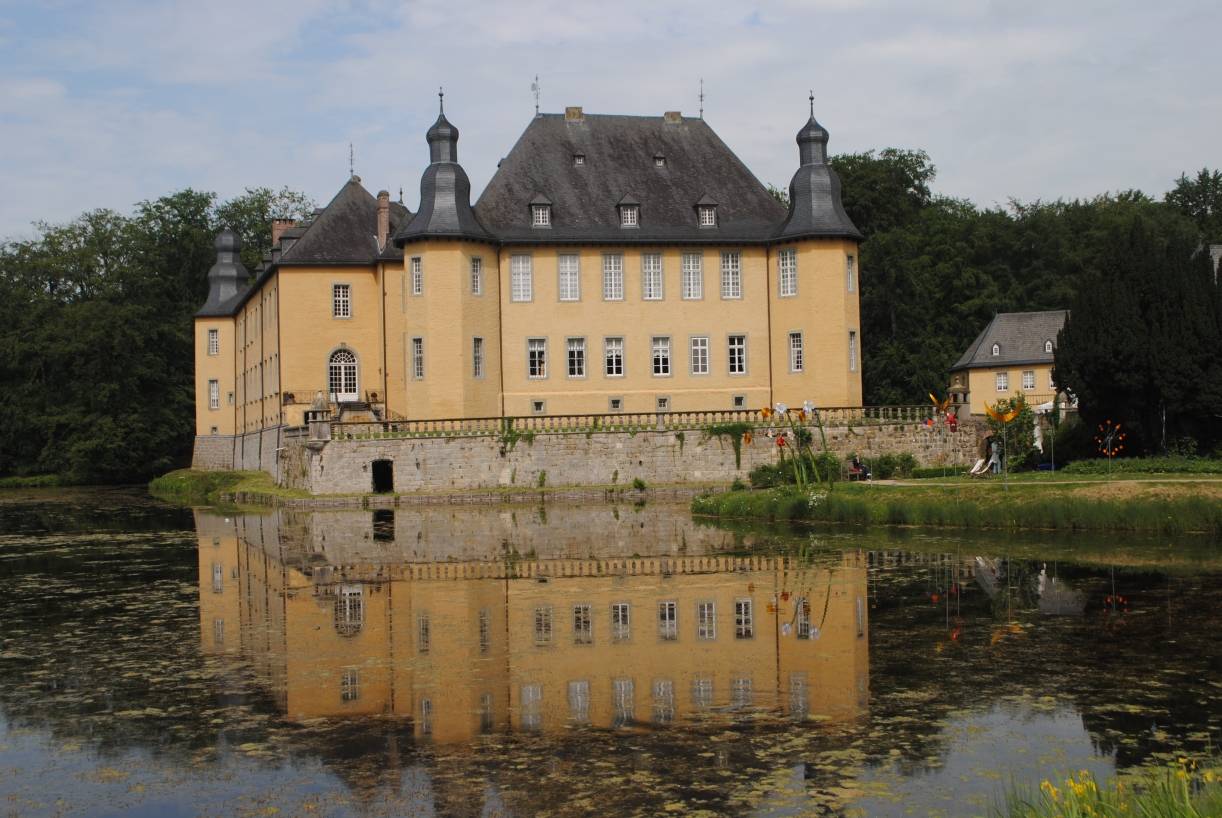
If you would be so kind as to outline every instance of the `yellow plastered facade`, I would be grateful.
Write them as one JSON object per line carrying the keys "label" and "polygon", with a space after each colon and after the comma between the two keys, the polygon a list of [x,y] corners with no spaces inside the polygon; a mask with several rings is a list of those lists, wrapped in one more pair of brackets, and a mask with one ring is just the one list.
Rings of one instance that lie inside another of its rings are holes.
{"label": "yellow plastered facade", "polygon": [[[231,317],[211,317],[195,319],[194,338],[196,354],[195,383],[197,435],[234,435],[236,428],[236,415],[234,403],[230,397],[235,395],[236,352],[235,347],[235,320]],[[215,339],[215,346],[210,341],[210,336]]]}
{"label": "yellow plastered facade", "polygon": [[[986,406],[995,405],[998,400],[1007,399],[1017,394],[1023,394],[1029,404],[1037,405],[1052,400],[1057,391],[1052,382],[1052,365],[1035,363],[997,367],[984,367],[958,371],[952,374],[951,391],[962,390],[962,386],[955,386],[957,377],[960,384],[966,383],[970,413],[974,415],[984,415]],[[998,388],[998,374],[1005,374],[1004,388]],[[1028,379],[1029,384],[1033,380],[1034,386],[1030,388],[1024,387],[1024,374]]]}

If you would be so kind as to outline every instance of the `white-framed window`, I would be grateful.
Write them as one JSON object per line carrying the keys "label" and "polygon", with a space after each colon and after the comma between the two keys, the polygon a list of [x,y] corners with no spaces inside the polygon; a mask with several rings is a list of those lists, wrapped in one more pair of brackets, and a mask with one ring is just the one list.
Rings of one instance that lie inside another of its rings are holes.
{"label": "white-framed window", "polygon": [[753,701],[753,681],[750,676],[740,675],[733,678],[731,684],[731,702],[733,707],[738,708],[743,708],[750,707]]}
{"label": "white-framed window", "polygon": [[734,395],[732,398],[732,409],[746,409],[746,395]]}
{"label": "white-framed window", "polygon": [[862,639],[865,635],[866,629],[866,613],[864,600],[862,596],[856,596],[856,623],[857,637]]}
{"label": "white-framed window", "polygon": [[546,404],[544,400],[531,400],[532,412],[535,414],[546,414]]}
{"label": "white-framed window", "polygon": [[1022,390],[1031,390],[1035,388],[1036,380],[1034,370],[1023,370],[1021,377]]}
{"label": "white-framed window", "polygon": [[492,693],[486,692],[481,694],[479,711],[480,721],[480,732],[485,735],[490,734],[493,730],[495,722],[494,719],[494,699]]}
{"label": "white-framed window", "polygon": [[336,595],[333,610],[333,625],[337,633],[344,636],[350,636],[360,632],[363,627],[364,609],[363,589],[360,584],[353,585],[341,585],[339,591]]}
{"label": "white-framed window", "polygon": [[849,371],[857,371],[858,362],[857,341],[857,331],[848,331],[848,339]]}
{"label": "white-framed window", "polygon": [[483,294],[483,270],[482,257],[472,257],[470,260],[470,284],[471,294],[478,296]]}
{"label": "white-framed window", "polygon": [[672,722],[675,716],[675,701],[673,679],[658,679],[653,682],[653,722],[660,724],[666,724]]}
{"label": "white-framed window", "polygon": [[545,379],[547,375],[547,340],[543,338],[528,338],[527,346],[528,379]]}
{"label": "white-framed window", "polygon": [[575,302],[580,300],[580,275],[579,256],[575,254],[561,254],[558,258],[558,295],[560,301]]}
{"label": "white-framed window", "polygon": [[703,640],[716,640],[716,616],[715,603],[711,601],[698,601],[697,606],[697,638]]}
{"label": "white-framed window", "polygon": [[714,692],[713,679],[708,676],[698,676],[693,678],[692,685],[692,706],[698,709],[706,709],[712,706],[714,698]]}
{"label": "white-framed window", "polygon": [[613,724],[617,727],[622,727],[634,720],[634,681],[630,678],[615,678],[613,682],[613,707],[614,711]]}
{"label": "white-framed window", "polygon": [[575,337],[566,339],[567,367],[567,373],[569,378],[584,378],[586,374],[586,339],[582,337]]}
{"label": "white-framed window", "polygon": [[709,355],[709,338],[705,336],[693,336],[690,341],[690,375],[708,375],[710,370]]}
{"label": "white-framed window", "polygon": [[210,410],[216,410],[220,408],[220,397],[219,380],[213,379],[208,381],[209,407]]}
{"label": "white-framed window", "polygon": [[789,332],[789,364],[790,372],[799,373],[804,370],[804,349],[803,334],[799,331]]}
{"label": "white-framed window", "polygon": [[474,378],[484,378],[484,339],[481,337],[474,337],[472,341],[472,373]]}
{"label": "white-framed window", "polygon": [[1000,392],[1008,392],[1008,372],[999,372],[995,374],[995,391]]}
{"label": "white-framed window", "polygon": [[1044,342],[1044,352],[1050,354],[1054,352],[1053,342],[1049,339]]}
{"label": "white-framed window", "polygon": [[623,300],[624,296],[623,265],[623,256],[619,254],[604,254],[603,259],[603,300],[618,301]]}
{"label": "white-framed window", "polygon": [[589,724],[590,694],[588,680],[568,681],[568,695],[570,711],[570,717],[576,724]]}
{"label": "white-framed window", "polygon": [[606,337],[604,341],[604,357],[605,361],[604,374],[608,377],[620,377],[624,375],[624,356],[625,346],[623,337]]}
{"label": "white-framed window", "polygon": [[533,273],[531,256],[522,254],[511,256],[511,301],[518,302],[530,302],[533,298]]}
{"label": "white-framed window", "polygon": [[796,250],[791,248],[781,250],[778,255],[778,293],[779,297],[793,297],[797,295],[797,269]]}
{"label": "white-framed window", "polygon": [[421,257],[412,257],[410,260],[411,284],[411,295],[420,297],[423,293],[423,278],[422,261]]}
{"label": "white-framed window", "polygon": [[215,356],[219,354],[219,329],[208,329],[207,334],[207,354],[210,356]]}
{"label": "white-framed window", "polygon": [[342,671],[340,683],[341,701],[346,702],[358,701],[360,695],[360,689],[359,670],[356,668],[346,668]]}
{"label": "white-framed window", "polygon": [[212,571],[212,589],[213,593],[223,593],[224,589],[224,568],[223,564],[217,562],[213,562],[211,567]]}
{"label": "white-framed window", "polygon": [[425,375],[425,369],[423,343],[423,337],[412,337],[411,342],[412,377],[417,380],[423,379]]}
{"label": "white-framed window", "polygon": [[536,645],[551,645],[553,632],[552,621],[553,610],[551,606],[536,606],[534,610],[534,640]]}
{"label": "white-framed window", "polygon": [[624,602],[612,603],[611,610],[611,637],[613,642],[621,642],[630,640],[631,630],[631,618],[630,603]]}
{"label": "white-framed window", "polygon": [[722,252],[721,257],[721,298],[726,299],[738,299],[742,297],[741,265],[741,254],[737,252]]}
{"label": "white-framed window", "polygon": [[339,401],[354,401],[358,399],[358,371],[356,355],[349,349],[337,349],[330,357],[328,364],[328,384],[330,393]]}
{"label": "white-framed window", "polygon": [[586,159],[585,154],[575,153],[572,158],[573,158],[573,166],[584,166]]}
{"label": "white-framed window", "polygon": [[789,680],[788,711],[791,718],[802,719],[809,715],[809,702],[807,674],[799,672],[790,673]]}
{"label": "white-framed window", "polygon": [[753,610],[753,601],[749,598],[743,598],[735,600],[735,638],[740,639],[754,638]]}
{"label": "white-framed window", "polygon": [[332,289],[332,296],[333,318],[351,318],[351,288],[349,284],[333,284]]}
{"label": "white-framed window", "polygon": [[746,335],[729,335],[727,341],[728,367],[729,374],[745,374],[747,370]]}
{"label": "white-framed window", "polygon": [[666,412],[670,411],[670,400],[669,396],[657,396],[655,400],[655,407],[657,412]]}
{"label": "white-framed window", "polygon": [[846,256],[846,287],[848,292],[854,292],[856,284],[855,279],[855,256],[851,254]]}
{"label": "white-framed window", "polygon": [[608,411],[614,413],[623,412],[623,398],[617,396],[608,398]]}
{"label": "white-framed window", "polygon": [[994,343],[991,349],[991,354],[994,356],[1000,356],[1000,344]]}
{"label": "white-framed window", "polygon": [[797,639],[807,639],[811,638],[810,606],[808,600],[804,597],[798,597],[795,601],[795,627]]}
{"label": "white-framed window", "polygon": [[417,649],[419,654],[426,654],[430,652],[431,646],[431,627],[429,614],[426,612],[420,612],[417,617]]}
{"label": "white-framed window", "polygon": [[542,710],[541,706],[542,694],[542,685],[536,683],[522,685],[520,690],[521,706],[520,723],[522,728],[528,730],[538,730],[542,724]]}
{"label": "white-framed window", "polygon": [[479,646],[481,654],[486,654],[489,652],[491,643],[491,614],[489,609],[484,608],[479,611],[478,627],[479,639]]}
{"label": "white-framed window", "polygon": [[666,166],[666,160],[665,156],[657,153],[654,157],[654,163],[655,167],[661,168]]}
{"label": "white-framed window", "polygon": [[716,207],[713,205],[700,205],[698,208],[698,221],[700,227],[713,227],[717,225],[716,216]]}
{"label": "white-framed window", "polygon": [[420,723],[421,735],[427,736],[433,734],[433,704],[430,698],[422,698],[420,704]]}
{"label": "white-framed window", "polygon": [[642,300],[663,300],[663,280],[662,257],[660,253],[646,253],[641,256]]}
{"label": "white-framed window", "polygon": [[621,205],[620,209],[621,227],[635,227],[639,226],[639,206],[635,205]]}
{"label": "white-framed window", "polygon": [[674,640],[678,638],[677,614],[677,601],[659,601],[658,606],[658,619],[659,637],[664,640]]}
{"label": "white-framed window", "polygon": [[671,372],[671,342],[669,336],[654,336],[651,343],[652,357],[652,371],[654,376],[669,376]]}
{"label": "white-framed window", "polygon": [[550,205],[544,204],[532,204],[532,227],[551,227],[551,209]]}
{"label": "white-framed window", "polygon": [[682,299],[687,300],[699,300],[703,298],[703,280],[702,255],[698,253],[684,253],[682,259]]}
{"label": "white-framed window", "polygon": [[575,645],[593,645],[592,609],[590,604],[577,604],[572,607],[573,619],[573,639]]}
{"label": "white-framed window", "polygon": [[224,618],[214,618],[213,623],[213,634],[214,644],[218,646],[223,645],[225,640],[225,622]]}

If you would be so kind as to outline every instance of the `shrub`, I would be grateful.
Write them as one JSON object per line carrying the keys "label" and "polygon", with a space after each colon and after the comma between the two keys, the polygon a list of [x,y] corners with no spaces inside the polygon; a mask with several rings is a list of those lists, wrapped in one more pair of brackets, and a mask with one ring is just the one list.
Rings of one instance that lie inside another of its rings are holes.
{"label": "shrub", "polygon": [[748,477],[751,486],[757,488],[771,488],[787,482],[787,477],[783,474],[779,465],[773,464],[761,464],[750,471]]}
{"label": "shrub", "polygon": [[970,466],[963,464],[949,464],[945,466],[931,467],[919,467],[912,470],[910,477],[917,479],[950,477],[965,474],[969,471]]}
{"label": "shrub", "polygon": [[[1222,474],[1222,460],[1218,459],[1194,458],[1177,456],[1167,457],[1135,458],[1120,458],[1111,460],[1110,473],[1128,474]],[[1078,460],[1065,467],[1064,472],[1072,474],[1091,474],[1096,475],[1109,473],[1109,464],[1107,458],[1096,458],[1087,460]]]}
{"label": "shrub", "polygon": [[736,477],[732,483],[730,487],[732,491],[743,491],[748,488],[747,484],[742,481],[741,478]]}
{"label": "shrub", "polygon": [[643,491],[647,488],[645,481],[639,477],[633,479],[632,485],[635,490],[639,491]]}

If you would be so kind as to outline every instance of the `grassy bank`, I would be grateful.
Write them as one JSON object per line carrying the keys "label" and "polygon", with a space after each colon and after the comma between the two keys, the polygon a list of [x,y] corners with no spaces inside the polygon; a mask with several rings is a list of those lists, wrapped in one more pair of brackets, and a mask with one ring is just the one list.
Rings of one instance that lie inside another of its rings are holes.
{"label": "grassy bank", "polygon": [[152,495],[165,501],[185,505],[216,505],[229,502],[236,494],[248,497],[291,498],[309,496],[304,493],[283,488],[276,485],[267,473],[260,471],[202,471],[184,469],[170,472],[149,482],[149,490]]}
{"label": "grassy bank", "polygon": [[1098,784],[1086,770],[1061,781],[1044,780],[1037,792],[1011,791],[1007,796],[1005,805],[995,812],[1001,818],[1074,818],[1092,816],[1096,818],[1202,818],[1222,815],[1222,776],[1217,769],[1198,770],[1195,763],[1185,759],[1181,763],[1165,769]]}
{"label": "grassy bank", "polygon": [[69,485],[58,476],[51,474],[20,476],[12,476],[0,477],[0,489],[27,488],[40,488],[57,487]]}
{"label": "grassy bank", "polygon": [[728,492],[698,497],[692,503],[693,514],[774,521],[790,520],[867,525],[910,525],[1013,530],[1089,530],[1163,533],[1200,532],[1222,537],[1222,483],[1179,480],[1172,482],[1107,481],[1086,479],[1075,483],[1017,482],[1007,491],[999,481],[953,482],[934,486],[925,481],[904,484],[838,484],[833,491],[800,491],[792,487]]}

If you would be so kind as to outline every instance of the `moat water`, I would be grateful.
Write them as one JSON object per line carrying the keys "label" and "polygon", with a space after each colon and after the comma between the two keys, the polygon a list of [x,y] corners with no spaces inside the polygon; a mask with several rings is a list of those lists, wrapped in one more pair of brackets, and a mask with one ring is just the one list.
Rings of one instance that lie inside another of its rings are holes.
{"label": "moat water", "polygon": [[172,509],[133,490],[0,493],[0,815],[416,815],[439,816],[616,815],[987,815],[1008,789],[1086,768],[1102,777],[1215,751],[1222,739],[1222,553],[1215,542],[843,530],[814,532],[710,525],[673,506],[519,506],[248,514]]}

